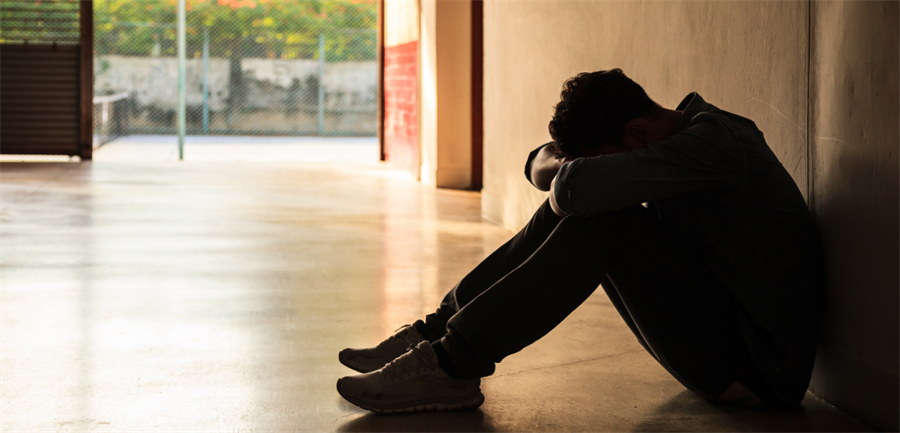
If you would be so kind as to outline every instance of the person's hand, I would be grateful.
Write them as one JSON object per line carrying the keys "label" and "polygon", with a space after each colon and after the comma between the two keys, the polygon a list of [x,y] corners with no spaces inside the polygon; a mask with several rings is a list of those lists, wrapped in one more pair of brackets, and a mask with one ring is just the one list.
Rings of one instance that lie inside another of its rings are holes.
{"label": "person's hand", "polygon": [[552,209],[555,214],[559,216],[564,217],[568,216],[568,214],[561,210],[556,200],[555,193],[555,189],[556,177],[554,177],[551,182],[549,193],[549,201]]}

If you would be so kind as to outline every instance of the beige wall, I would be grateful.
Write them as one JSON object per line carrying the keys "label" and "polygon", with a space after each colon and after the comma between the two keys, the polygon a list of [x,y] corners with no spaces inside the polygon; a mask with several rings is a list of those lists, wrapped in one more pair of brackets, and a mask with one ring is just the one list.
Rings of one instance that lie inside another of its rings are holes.
{"label": "beige wall", "polygon": [[386,0],[384,7],[384,20],[386,24],[384,33],[384,46],[391,47],[418,40],[419,38],[418,15],[418,9],[417,0]]}
{"label": "beige wall", "polygon": [[[834,404],[875,423],[884,430],[897,431],[898,387],[898,342],[900,338],[898,319],[898,274],[900,230],[898,204],[898,154],[900,110],[899,58],[898,53],[900,2],[815,2],[812,9],[812,45],[810,91],[813,195],[811,203],[824,242],[829,286],[829,306],[812,389]],[[879,421],[891,412],[890,420]]]}
{"label": "beige wall", "polygon": [[420,0],[420,24],[421,29],[419,77],[420,87],[420,134],[421,152],[420,181],[427,185],[436,185],[437,158],[437,113],[438,109],[437,78],[437,47],[436,34],[437,4],[436,0]]}
{"label": "beige wall", "polygon": [[438,125],[438,164],[435,177],[437,186],[458,189],[470,188],[471,182],[471,69],[472,65],[471,36],[471,1],[465,0],[437,1],[437,19],[436,34],[438,43],[437,60],[437,68],[438,74],[437,89],[440,96],[437,115]]}
{"label": "beige wall", "polygon": [[752,118],[763,129],[771,146],[806,193],[805,143],[807,78],[807,3],[803,2],[485,2],[485,75],[484,80],[485,140],[483,205],[486,217],[511,229],[520,228],[545,195],[533,189],[521,173],[527,152],[550,139],[547,127],[563,81],[579,72],[619,67],[644,86],[649,95],[662,105],[673,108],[691,91],[697,91],[716,106]]}
{"label": "beige wall", "polygon": [[422,30],[420,75],[422,102],[421,140],[422,146],[422,161],[420,179],[424,184],[457,189],[468,189],[471,184],[471,0],[442,1],[421,0],[421,24]]}
{"label": "beige wall", "polygon": [[[517,231],[546,196],[531,187],[521,172],[528,151],[549,140],[547,129],[563,80],[579,72],[620,67],[662,105],[674,108],[688,92],[697,91],[718,107],[753,119],[807,198],[814,187],[815,211],[821,222],[828,255],[831,299],[822,364],[835,358],[827,354],[831,347],[846,345],[843,351],[856,357],[827,371],[818,372],[813,386],[833,402],[849,395],[856,406],[868,404],[876,409],[865,414],[844,403],[842,407],[885,429],[896,425],[896,408],[877,401],[897,397],[897,146],[897,3],[851,3],[769,2],[669,1],[665,2],[504,1],[484,3],[484,185],[482,200],[484,217]],[[864,396],[853,376],[862,370],[886,384],[877,395]],[[810,82],[810,63],[819,71]],[[814,59],[808,46],[811,39],[816,43]],[[809,107],[813,107],[814,124],[810,125]],[[863,312],[876,311],[872,319]],[[813,140],[806,133],[813,126]],[[893,388],[893,396],[882,393]]]}

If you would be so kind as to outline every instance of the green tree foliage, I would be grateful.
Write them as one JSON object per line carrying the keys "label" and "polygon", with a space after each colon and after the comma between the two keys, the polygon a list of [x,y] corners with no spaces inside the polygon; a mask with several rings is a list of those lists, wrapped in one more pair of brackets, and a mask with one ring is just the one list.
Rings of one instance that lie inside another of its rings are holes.
{"label": "green tree foliage", "polygon": [[25,42],[33,44],[77,44],[79,37],[79,2],[74,0],[5,0],[0,3],[0,43],[20,44]]}
{"label": "green tree foliage", "polygon": [[[199,57],[204,39],[204,27],[208,27],[211,55],[222,57],[251,57],[297,59],[318,59],[320,33],[324,35],[328,61],[354,60],[375,60],[376,53],[377,4],[375,0],[186,0],[188,57]],[[145,56],[174,56],[176,52],[176,0],[94,0],[96,55],[112,54]]]}

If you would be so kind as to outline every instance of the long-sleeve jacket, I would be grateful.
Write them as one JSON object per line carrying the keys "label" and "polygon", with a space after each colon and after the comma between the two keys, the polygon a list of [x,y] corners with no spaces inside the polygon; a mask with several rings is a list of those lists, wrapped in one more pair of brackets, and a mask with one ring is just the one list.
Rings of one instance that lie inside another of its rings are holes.
{"label": "long-sleeve jacket", "polygon": [[803,397],[810,381],[824,299],[824,283],[820,244],[806,204],[796,184],[766,143],[763,134],[751,120],[716,108],[693,92],[677,108],[684,114],[672,135],[643,149],[620,153],[577,159],[563,165],[557,176],[554,191],[559,208],[573,216],[588,216],[646,203],[658,210],[661,219],[684,233],[703,262],[718,275],[741,306],[740,322],[743,335],[758,368],[781,400],[797,404]]}

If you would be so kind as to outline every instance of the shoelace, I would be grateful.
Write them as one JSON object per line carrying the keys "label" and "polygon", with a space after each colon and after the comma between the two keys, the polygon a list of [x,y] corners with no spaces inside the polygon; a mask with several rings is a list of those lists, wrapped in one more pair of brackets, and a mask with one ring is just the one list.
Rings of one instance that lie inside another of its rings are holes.
{"label": "shoelace", "polygon": [[394,331],[395,333],[386,339],[382,344],[392,341],[400,339],[405,339],[415,328],[411,325],[404,325]]}
{"label": "shoelace", "polygon": [[[380,347],[391,342],[402,338],[409,333],[409,331],[412,327],[409,325],[405,325],[395,330],[395,333],[377,345]],[[402,332],[397,332],[402,330]]]}
{"label": "shoelace", "polygon": [[404,325],[394,331],[394,335],[390,336],[387,340],[394,340],[406,335],[413,328],[411,325]]}
{"label": "shoelace", "polygon": [[382,370],[388,380],[393,381],[404,377],[408,374],[418,370],[412,365],[418,360],[420,369],[428,364],[426,357],[416,345],[410,345],[409,351],[385,365]]}

